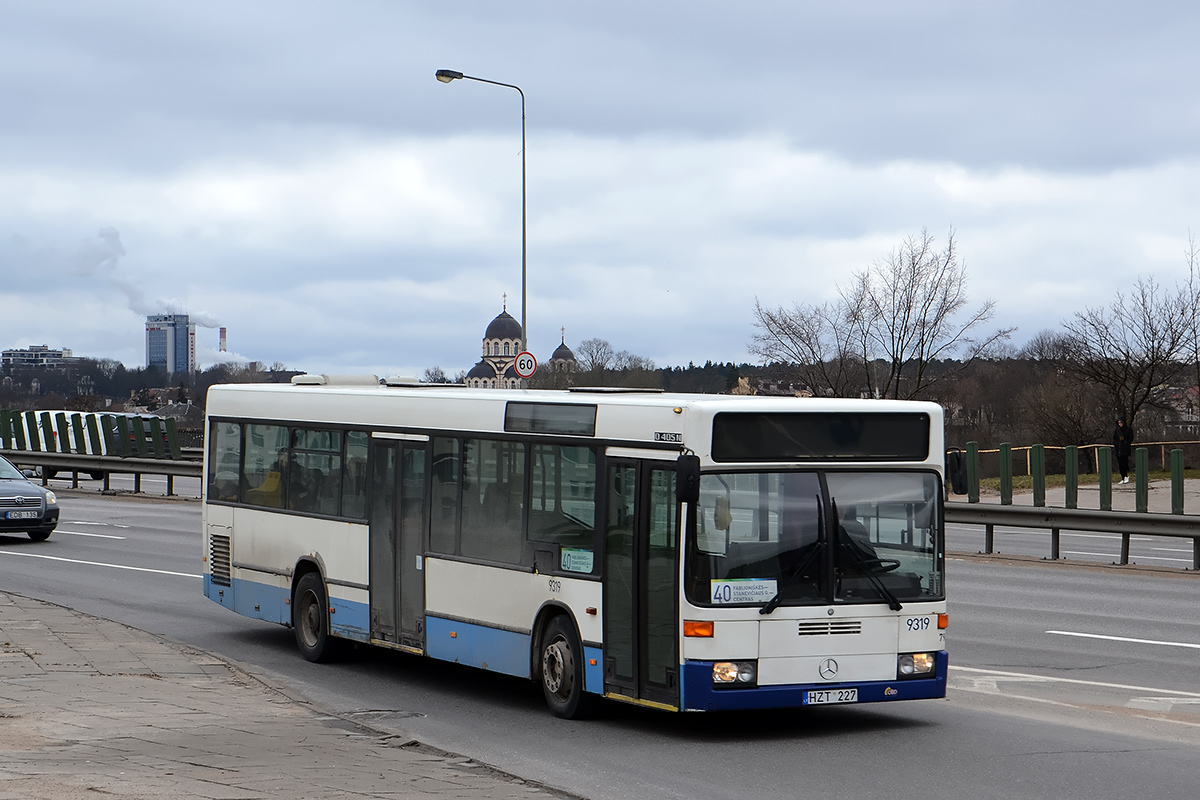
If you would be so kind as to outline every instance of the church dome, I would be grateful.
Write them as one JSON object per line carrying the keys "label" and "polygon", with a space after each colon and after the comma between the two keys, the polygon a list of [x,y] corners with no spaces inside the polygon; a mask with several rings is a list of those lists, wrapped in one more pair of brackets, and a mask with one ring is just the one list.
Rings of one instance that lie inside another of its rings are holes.
{"label": "church dome", "polygon": [[471,379],[477,378],[484,379],[491,379],[497,377],[494,368],[484,360],[481,360],[467,373],[466,378]]}
{"label": "church dome", "polygon": [[550,360],[554,360],[577,361],[572,351],[566,344],[565,346],[565,340],[554,352]]}
{"label": "church dome", "polygon": [[521,324],[504,310],[487,326],[484,339],[514,339],[520,341],[522,337]]}

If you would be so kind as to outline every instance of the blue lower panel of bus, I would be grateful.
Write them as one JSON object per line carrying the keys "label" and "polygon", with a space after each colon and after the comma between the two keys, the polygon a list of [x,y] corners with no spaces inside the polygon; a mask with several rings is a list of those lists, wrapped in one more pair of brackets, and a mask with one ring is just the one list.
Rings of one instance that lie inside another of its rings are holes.
{"label": "blue lower panel of bus", "polygon": [[[428,655],[435,658],[525,678],[530,678],[532,644],[530,634],[499,629],[481,625],[431,616],[426,616],[426,650]],[[602,652],[599,648],[584,646],[584,679],[586,692],[603,693]]]}
{"label": "blue lower panel of bus", "polygon": [[[211,575],[205,574],[205,596],[239,614],[249,617],[287,625],[291,625],[290,589],[235,578],[229,587],[212,583]],[[329,603],[334,612],[330,615],[332,633],[337,636],[363,641],[369,641],[369,608],[367,604],[354,602],[334,597]]]}
{"label": "blue lower panel of bus", "polygon": [[740,689],[714,689],[712,681],[713,662],[689,661],[683,665],[683,707],[688,710],[736,710],[798,707],[804,705],[805,692],[858,688],[858,703],[937,698],[945,697],[948,666],[948,653],[942,650],[937,656],[935,674],[931,678],[888,681],[782,685]]}

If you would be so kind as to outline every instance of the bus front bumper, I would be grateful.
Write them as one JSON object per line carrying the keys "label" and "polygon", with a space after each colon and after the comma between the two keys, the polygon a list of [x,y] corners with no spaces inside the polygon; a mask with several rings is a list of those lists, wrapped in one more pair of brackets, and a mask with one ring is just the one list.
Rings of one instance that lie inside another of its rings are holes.
{"label": "bus front bumper", "polygon": [[946,696],[948,657],[946,650],[937,653],[936,665],[933,675],[927,678],[883,681],[773,685],[744,688],[714,688],[712,679],[713,661],[687,661],[683,666],[683,709],[699,711],[785,708],[809,705],[807,701],[809,692],[824,692],[857,689],[856,704],[918,699],[942,698]]}

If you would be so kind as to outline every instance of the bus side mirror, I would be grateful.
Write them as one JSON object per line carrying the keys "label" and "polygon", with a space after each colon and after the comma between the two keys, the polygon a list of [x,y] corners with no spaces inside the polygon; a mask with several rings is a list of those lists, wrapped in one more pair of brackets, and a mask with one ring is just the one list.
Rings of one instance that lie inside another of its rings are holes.
{"label": "bus side mirror", "polygon": [[684,503],[695,503],[699,501],[700,490],[700,458],[695,455],[682,455],[677,459],[676,480],[676,488],[677,502]]}

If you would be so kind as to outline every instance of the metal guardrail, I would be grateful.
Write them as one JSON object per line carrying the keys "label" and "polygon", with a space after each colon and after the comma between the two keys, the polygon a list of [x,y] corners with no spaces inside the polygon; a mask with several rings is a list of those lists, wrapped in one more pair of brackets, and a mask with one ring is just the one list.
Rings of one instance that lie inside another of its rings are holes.
{"label": "metal guardrail", "polygon": [[1060,531],[1066,529],[1120,534],[1122,538],[1120,564],[1129,564],[1130,537],[1135,534],[1140,535],[1163,536],[1191,539],[1193,547],[1193,570],[1200,570],[1200,517],[1143,512],[1102,511],[1082,509],[1017,506],[986,503],[946,502],[945,521],[949,523],[985,525],[985,553],[994,553],[994,529],[997,525],[1009,527],[1047,529],[1051,531],[1051,560],[1060,559]]}
{"label": "metal guardrail", "polygon": [[110,490],[110,474],[134,474],[134,492],[141,492],[140,479],[142,475],[165,475],[167,479],[167,496],[174,494],[174,477],[201,478],[203,468],[202,462],[197,460],[178,460],[151,458],[88,455],[25,450],[0,450],[0,455],[19,467],[38,467],[42,473],[42,484],[47,485],[46,471],[51,470],[61,473],[72,472],[72,486],[78,488],[78,473],[90,474],[103,473],[104,490]]}

